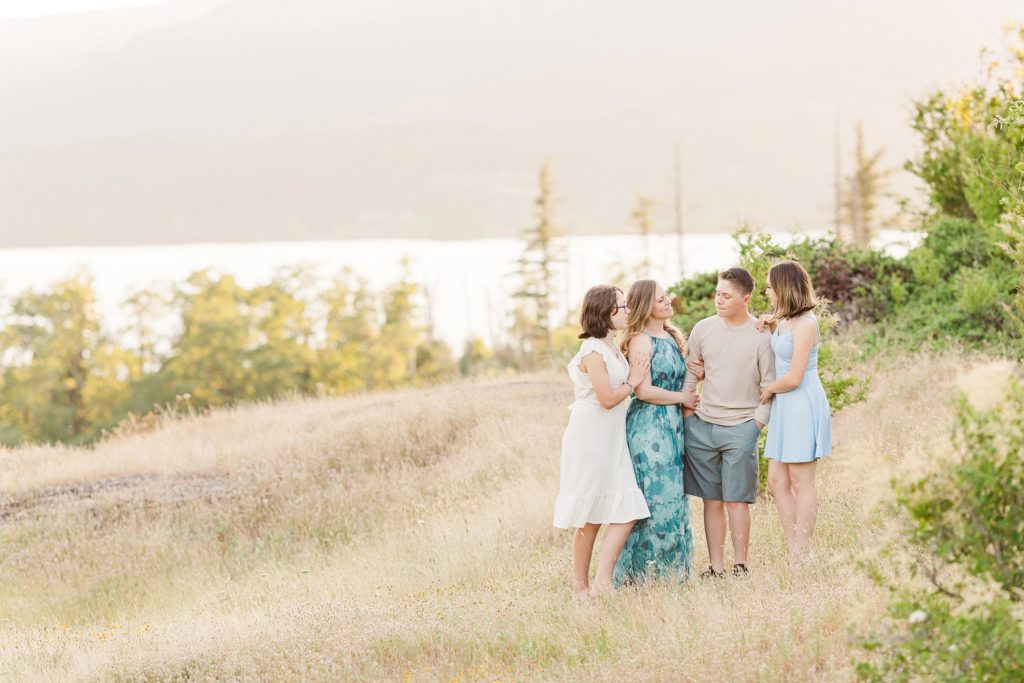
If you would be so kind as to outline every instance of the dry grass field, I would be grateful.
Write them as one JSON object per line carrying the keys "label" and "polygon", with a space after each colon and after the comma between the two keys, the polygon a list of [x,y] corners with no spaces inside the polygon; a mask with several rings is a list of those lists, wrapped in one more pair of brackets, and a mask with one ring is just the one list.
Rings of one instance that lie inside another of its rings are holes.
{"label": "dry grass field", "polygon": [[[755,505],[750,578],[651,586],[582,605],[570,601],[569,533],[551,528],[551,510],[557,487],[560,439],[572,393],[567,378],[552,374],[386,394],[252,406],[164,422],[151,431],[120,436],[88,449],[34,447],[0,452],[0,680],[181,680],[185,679],[458,681],[569,680],[853,680],[852,637],[884,615],[887,598],[858,563],[893,531],[884,509],[890,478],[905,454],[944,437],[951,422],[947,398],[968,360],[952,355],[893,358],[863,369],[872,382],[868,399],[836,417],[834,457],[819,470],[821,505],[815,561],[790,567],[771,502]],[[699,501],[693,501],[698,568],[706,564]]]}

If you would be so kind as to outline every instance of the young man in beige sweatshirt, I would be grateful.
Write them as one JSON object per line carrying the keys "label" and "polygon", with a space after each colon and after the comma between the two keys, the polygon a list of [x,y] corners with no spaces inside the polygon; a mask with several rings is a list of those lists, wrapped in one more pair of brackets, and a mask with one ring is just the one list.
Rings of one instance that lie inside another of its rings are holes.
{"label": "young man in beige sweatshirt", "polygon": [[[774,358],[768,332],[758,332],[748,307],[754,285],[752,277],[746,270],[736,267],[720,272],[715,297],[717,315],[697,322],[688,338],[688,361],[703,361],[705,376],[699,405],[696,412],[684,408],[684,485],[686,494],[702,497],[704,504],[704,529],[712,566],[701,577],[725,576],[724,549],[728,525],[731,530],[734,558],[733,575],[746,575],[750,527],[749,505],[756,501],[758,475],[757,448],[758,438],[770,415],[770,403],[760,403],[761,389],[774,379]],[[684,381],[683,391],[695,388],[696,380],[689,372]]]}

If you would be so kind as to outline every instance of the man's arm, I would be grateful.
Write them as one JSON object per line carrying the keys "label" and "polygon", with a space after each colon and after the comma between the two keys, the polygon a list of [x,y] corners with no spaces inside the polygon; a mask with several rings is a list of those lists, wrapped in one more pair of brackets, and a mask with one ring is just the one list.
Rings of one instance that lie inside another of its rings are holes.
{"label": "man's arm", "polygon": [[[769,337],[763,332],[762,337],[759,341],[758,352],[759,391],[763,389],[775,379],[775,366],[774,353],[771,348]],[[770,416],[771,400],[760,404],[755,410],[754,419],[763,426],[767,424]]]}
{"label": "man's arm", "polygon": [[[702,360],[701,339],[701,326],[699,321],[694,327],[687,342],[688,350],[686,362]],[[694,390],[698,382],[693,372],[686,372],[682,391]]]}
{"label": "man's arm", "polygon": [[[699,321],[691,331],[688,341],[688,352],[686,360],[690,361],[703,360],[701,345],[701,326]],[[684,378],[684,383],[681,391],[686,392],[695,391],[698,381],[693,372],[687,371]],[[685,418],[694,413],[694,410],[683,406],[683,417]]]}

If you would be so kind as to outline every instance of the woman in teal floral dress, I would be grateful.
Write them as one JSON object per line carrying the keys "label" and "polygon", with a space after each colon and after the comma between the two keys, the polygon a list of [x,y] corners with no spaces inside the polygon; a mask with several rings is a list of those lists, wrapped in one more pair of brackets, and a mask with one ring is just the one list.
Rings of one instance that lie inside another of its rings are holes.
{"label": "woman in teal floral dress", "polygon": [[[646,356],[650,357],[650,374],[635,389],[636,398],[629,407],[626,419],[627,441],[637,481],[649,506],[651,517],[636,522],[616,565],[613,577],[616,585],[633,584],[660,577],[684,582],[690,575],[693,553],[689,503],[683,488],[683,418],[680,404],[693,408],[696,401],[695,394],[681,391],[687,368],[685,361],[685,341],[682,333],[668,322],[673,314],[671,299],[656,282],[641,279],[631,287],[628,294],[629,319],[622,349],[628,357]],[[689,369],[703,376],[703,366],[694,363]]]}

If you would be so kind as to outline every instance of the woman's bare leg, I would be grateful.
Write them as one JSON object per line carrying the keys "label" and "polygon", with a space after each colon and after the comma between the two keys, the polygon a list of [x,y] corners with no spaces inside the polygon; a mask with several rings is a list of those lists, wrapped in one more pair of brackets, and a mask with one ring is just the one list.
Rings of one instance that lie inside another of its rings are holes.
{"label": "woman's bare leg", "polygon": [[815,476],[816,472],[816,460],[808,463],[790,464],[789,469],[796,500],[796,541],[795,546],[796,552],[802,556],[807,554],[810,549],[810,543],[815,529],[817,513],[817,500]]}
{"label": "woman's bare leg", "polygon": [[594,544],[601,525],[588,523],[583,527],[578,529],[574,535],[573,542],[573,594],[578,600],[589,596],[589,574]]}
{"label": "woman's bare leg", "polygon": [[629,522],[609,524],[604,536],[598,560],[596,578],[593,592],[599,593],[613,589],[612,578],[614,567],[636,521]]}
{"label": "woman's bare leg", "polygon": [[798,543],[797,532],[797,503],[790,474],[789,465],[769,458],[767,483],[776,505],[781,525],[791,554],[795,554]]}

